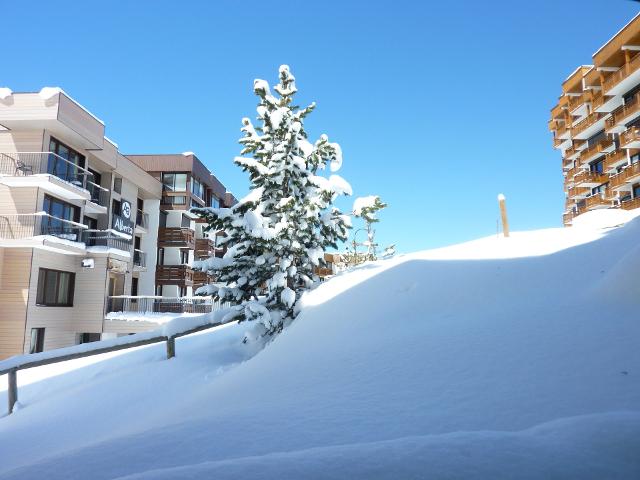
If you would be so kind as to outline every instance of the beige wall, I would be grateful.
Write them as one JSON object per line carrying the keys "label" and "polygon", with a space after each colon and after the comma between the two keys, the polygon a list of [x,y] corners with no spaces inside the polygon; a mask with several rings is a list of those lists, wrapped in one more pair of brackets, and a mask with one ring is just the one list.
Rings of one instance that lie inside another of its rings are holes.
{"label": "beige wall", "polygon": [[42,151],[44,131],[42,130],[29,130],[31,131],[5,132],[0,132],[0,152],[4,153],[15,152],[38,152]]}
{"label": "beige wall", "polygon": [[[84,269],[81,265],[82,256],[61,254],[39,249],[34,249],[27,310],[26,335],[24,343],[24,348],[27,353],[30,346],[30,332],[32,328],[45,327],[45,335],[44,350],[75,345],[77,333],[98,333],[102,331],[102,327],[105,297],[107,286],[107,274],[106,269],[107,261],[106,257],[94,257],[95,267],[91,269]],[[54,307],[40,306],[36,304],[39,268],[46,268],[76,273],[73,307]]]}
{"label": "beige wall", "polygon": [[25,329],[26,307],[27,302],[32,249],[8,249],[0,248],[0,355],[0,359],[22,353]]}

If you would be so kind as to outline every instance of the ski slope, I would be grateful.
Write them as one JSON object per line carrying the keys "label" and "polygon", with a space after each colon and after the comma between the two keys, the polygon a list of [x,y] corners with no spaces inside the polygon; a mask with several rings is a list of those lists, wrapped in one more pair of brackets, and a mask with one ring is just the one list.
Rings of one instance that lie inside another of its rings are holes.
{"label": "ski slope", "polygon": [[[305,296],[300,317],[262,352],[241,342],[247,324],[231,324],[177,341],[177,357],[167,362],[161,345],[19,372],[20,402],[18,412],[0,419],[0,479],[130,479],[431,478],[532,478],[640,478],[640,220],[623,211],[597,211],[582,216],[573,228],[513,233],[509,239],[492,237],[370,264],[333,278]],[[1,390],[0,409],[6,409],[6,390]]]}

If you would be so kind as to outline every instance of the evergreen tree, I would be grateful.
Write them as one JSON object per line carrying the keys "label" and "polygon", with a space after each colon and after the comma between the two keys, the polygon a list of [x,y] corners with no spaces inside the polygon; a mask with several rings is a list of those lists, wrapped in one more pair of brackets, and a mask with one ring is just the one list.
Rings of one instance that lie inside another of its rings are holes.
{"label": "evergreen tree", "polygon": [[271,334],[279,331],[297,314],[296,303],[304,290],[309,288],[317,278],[313,268],[324,262],[324,251],[329,247],[337,248],[337,242],[346,239],[351,220],[332,205],[338,195],[351,195],[351,186],[339,176],[332,173],[328,178],[318,174],[327,167],[334,173],[342,166],[341,147],[323,135],[314,143],[310,142],[304,129],[304,119],[315,109],[315,103],[303,109],[292,104],[296,92],[295,79],[285,64],[279,68],[279,83],[273,87],[277,95],[272,94],[268,83],[263,80],[254,80],[254,92],[259,97],[257,127],[246,117],[242,121],[241,156],[233,161],[249,174],[251,192],[231,208],[215,208],[193,209],[208,222],[207,230],[224,231],[229,248],[223,258],[211,258],[195,264],[196,268],[213,272],[217,279],[216,284],[203,287],[198,292],[235,304],[232,315],[242,320],[258,320],[265,333]]}
{"label": "evergreen tree", "polygon": [[[367,247],[367,252],[364,258],[366,260],[377,260],[377,245],[375,242],[375,231],[372,224],[379,222],[376,214],[381,210],[387,207],[387,204],[381,201],[380,197],[376,195],[357,198],[354,202],[352,213],[354,217],[361,218],[365,221],[367,234],[367,241],[362,244]],[[358,262],[357,243],[355,237],[353,241],[354,249],[353,257],[356,265]],[[385,248],[385,257],[392,256],[395,251],[395,245]]]}

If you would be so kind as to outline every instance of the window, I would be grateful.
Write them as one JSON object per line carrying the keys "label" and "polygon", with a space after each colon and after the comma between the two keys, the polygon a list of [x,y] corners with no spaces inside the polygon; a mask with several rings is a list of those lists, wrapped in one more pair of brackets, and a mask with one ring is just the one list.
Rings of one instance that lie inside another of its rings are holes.
{"label": "window", "polygon": [[167,223],[168,213],[164,211],[160,211],[159,223],[159,227],[162,228],[166,228]]}
{"label": "window", "polygon": [[120,216],[122,212],[122,205],[121,201],[114,199],[112,202],[112,211],[113,215],[116,215]]}
{"label": "window", "polygon": [[205,198],[205,185],[198,180],[192,177],[191,182],[191,192],[200,199],[204,200]]}
{"label": "window", "polygon": [[200,208],[204,206],[199,202],[199,201],[194,198],[192,198],[191,201],[191,207],[194,208]]}
{"label": "window", "polygon": [[79,217],[79,208],[75,206],[45,194],[43,205],[43,210],[50,215],[57,218],[72,221],[78,221]]}
{"label": "window", "polygon": [[185,196],[166,196],[166,195],[162,197],[162,204],[169,205],[186,205],[187,203],[187,197]]}
{"label": "window", "polygon": [[162,285],[156,285],[155,290],[155,295],[158,296],[162,296]]}
{"label": "window", "polygon": [[595,187],[594,187],[591,189],[592,195],[595,195],[603,193],[607,190],[606,189],[607,184],[602,184],[602,185]]}
{"label": "window", "polygon": [[179,296],[182,297],[186,297],[187,295],[187,287],[183,286],[179,287]]}
{"label": "window", "polygon": [[632,187],[632,189],[634,198],[636,198],[640,197],[640,184],[637,184]]}
{"label": "window", "polygon": [[114,176],[114,184],[113,188],[115,192],[121,194],[122,190],[122,178],[120,177]]}
{"label": "window", "polygon": [[31,328],[31,336],[29,354],[38,353],[43,351],[44,343],[45,328]]}
{"label": "window", "polygon": [[164,265],[164,252],[165,254],[164,248],[158,248],[157,255],[157,264],[160,265]]}
{"label": "window", "polygon": [[77,336],[77,344],[81,344],[94,342],[102,340],[101,339],[101,334],[99,333],[78,333]]}
{"label": "window", "polygon": [[41,218],[41,235],[51,235],[67,239],[73,241],[79,241],[78,234],[78,228],[72,224],[64,221],[78,222],[79,218],[79,208],[50,196],[45,195],[43,203],[43,210],[50,215]]}
{"label": "window", "polygon": [[591,163],[589,168],[591,172],[599,173],[603,173],[603,159],[599,159],[598,161]]}
{"label": "window", "polygon": [[47,172],[69,182],[74,183],[82,182],[82,178],[85,172],[81,172],[78,167],[84,167],[85,163],[85,157],[51,136],[49,150],[56,155],[49,155],[47,168]]}
{"label": "window", "polygon": [[98,223],[96,219],[89,217],[85,215],[84,218],[83,223],[91,230],[97,230],[98,228]]}
{"label": "window", "polygon": [[187,191],[187,173],[163,173],[162,176],[163,190],[168,191],[176,191],[180,192]]}
{"label": "window", "polygon": [[189,263],[189,250],[180,250],[180,260],[181,264],[185,265]]}
{"label": "window", "polygon": [[191,218],[185,215],[182,215],[181,220],[181,227],[184,228],[190,228],[191,224]]}
{"label": "window", "polygon": [[207,206],[214,208],[219,208],[220,206],[220,201],[215,195],[211,195],[209,199],[209,205]]}
{"label": "window", "polygon": [[137,277],[132,277],[131,290],[131,296],[138,296],[138,292],[139,280]]}
{"label": "window", "polygon": [[75,273],[41,268],[39,270],[36,304],[43,306],[61,306],[68,307],[73,306],[73,299],[75,279]]}
{"label": "window", "polygon": [[101,185],[102,177],[100,173],[94,170],[89,168],[89,172],[91,173],[93,177],[91,179],[91,177],[88,179],[97,185]]}

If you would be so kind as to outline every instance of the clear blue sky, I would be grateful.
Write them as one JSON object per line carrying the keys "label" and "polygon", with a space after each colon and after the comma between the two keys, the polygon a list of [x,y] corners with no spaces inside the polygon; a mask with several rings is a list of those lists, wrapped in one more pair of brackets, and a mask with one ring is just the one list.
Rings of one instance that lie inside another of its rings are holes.
{"label": "clear blue sky", "polygon": [[377,229],[380,243],[397,242],[400,251],[407,252],[494,234],[498,216],[496,194],[505,192],[513,230],[560,226],[564,199],[559,153],[553,150],[547,126],[549,111],[560,93],[560,82],[579,64],[590,64],[591,54],[638,12],[638,4],[627,0],[514,1],[319,1],[315,2],[193,1],[74,1],[38,2],[22,0],[2,10],[3,55],[0,84],[16,91],[36,91],[45,86],[59,86],[107,123],[107,134],[126,153],[166,153],[194,151],[238,197],[247,193],[247,176],[231,162],[239,154],[240,118],[255,115],[254,77],[275,81],[279,64],[289,64],[298,81],[300,105],[316,100],[318,108],[305,124],[312,137],[324,133],[342,145],[345,163],[340,173],[352,184],[355,196],[378,194],[390,204]]}

